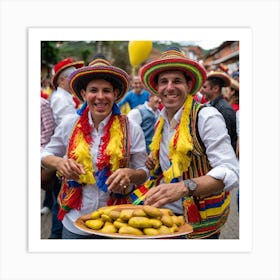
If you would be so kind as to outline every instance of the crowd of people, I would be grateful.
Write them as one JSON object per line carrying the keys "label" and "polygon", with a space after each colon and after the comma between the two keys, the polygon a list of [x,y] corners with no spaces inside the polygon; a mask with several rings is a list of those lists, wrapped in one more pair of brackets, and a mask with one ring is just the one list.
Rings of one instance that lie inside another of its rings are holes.
{"label": "crowd of people", "polygon": [[132,203],[172,209],[176,215],[184,215],[187,222],[193,226],[193,232],[180,238],[203,238],[218,239],[222,228],[226,222],[230,211],[230,193],[233,188],[239,188],[239,73],[230,74],[222,71],[207,72],[202,64],[188,58],[178,47],[169,47],[157,58],[142,65],[137,76],[131,77],[122,69],[112,65],[103,54],[96,54],[86,67],[83,61],[74,61],[68,57],[54,65],[54,76],[48,85],[44,79],[41,90],[41,167],[42,177],[49,171],[49,176],[54,182],[49,189],[44,182],[45,198],[40,214],[52,213],[52,226],[50,238],[61,239],[92,239],[101,237],[83,232],[73,225],[77,218],[107,205]]}

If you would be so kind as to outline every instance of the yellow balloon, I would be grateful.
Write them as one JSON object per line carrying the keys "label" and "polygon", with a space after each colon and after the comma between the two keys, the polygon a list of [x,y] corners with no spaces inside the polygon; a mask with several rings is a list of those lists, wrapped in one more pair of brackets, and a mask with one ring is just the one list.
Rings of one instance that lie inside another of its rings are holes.
{"label": "yellow balloon", "polygon": [[130,41],[128,45],[129,57],[130,63],[133,67],[137,66],[141,63],[146,59],[148,58],[152,49],[152,41]]}

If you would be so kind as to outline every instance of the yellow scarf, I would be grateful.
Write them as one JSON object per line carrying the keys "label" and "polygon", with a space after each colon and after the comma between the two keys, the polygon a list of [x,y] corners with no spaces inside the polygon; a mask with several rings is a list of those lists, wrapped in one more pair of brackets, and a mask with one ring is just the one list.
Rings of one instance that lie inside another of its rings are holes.
{"label": "yellow scarf", "polygon": [[[191,135],[189,126],[190,122],[190,112],[192,107],[193,97],[190,95],[188,95],[184,105],[180,122],[176,129],[174,134],[169,143],[169,152],[170,166],[167,170],[163,172],[164,180],[167,183],[171,182],[172,179],[182,176],[183,172],[187,171],[189,166],[191,162],[191,158],[190,154],[193,149],[193,140]],[[159,119],[153,139],[150,147],[153,157],[156,161],[156,165],[153,171],[155,174],[159,167],[159,152],[162,135],[162,131],[164,123],[162,115]]]}

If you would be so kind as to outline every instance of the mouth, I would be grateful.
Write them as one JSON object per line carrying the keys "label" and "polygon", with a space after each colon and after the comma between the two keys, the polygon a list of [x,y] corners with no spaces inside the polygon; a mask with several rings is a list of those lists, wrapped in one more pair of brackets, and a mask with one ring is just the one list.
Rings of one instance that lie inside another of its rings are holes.
{"label": "mouth", "polygon": [[174,93],[169,94],[171,93],[167,93],[163,95],[165,99],[166,98],[170,99],[174,99],[178,98],[178,94]]}
{"label": "mouth", "polygon": [[106,109],[108,106],[108,104],[106,103],[94,103],[93,106],[97,111],[102,111],[106,110]]}

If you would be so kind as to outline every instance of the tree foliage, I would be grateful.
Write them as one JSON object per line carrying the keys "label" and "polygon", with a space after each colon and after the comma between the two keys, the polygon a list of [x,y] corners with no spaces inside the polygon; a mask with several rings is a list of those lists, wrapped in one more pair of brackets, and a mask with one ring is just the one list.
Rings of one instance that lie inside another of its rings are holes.
{"label": "tree foliage", "polygon": [[[75,60],[83,60],[87,66],[91,62],[94,56],[98,53],[102,53],[112,64],[121,68],[130,73],[132,72],[132,68],[129,61],[128,46],[129,41],[41,41],[41,47],[42,63],[46,66],[51,67],[59,61],[65,58],[70,57]],[[178,42],[164,41],[159,42],[155,41],[153,43],[153,48],[163,51],[169,45],[181,47]]]}

